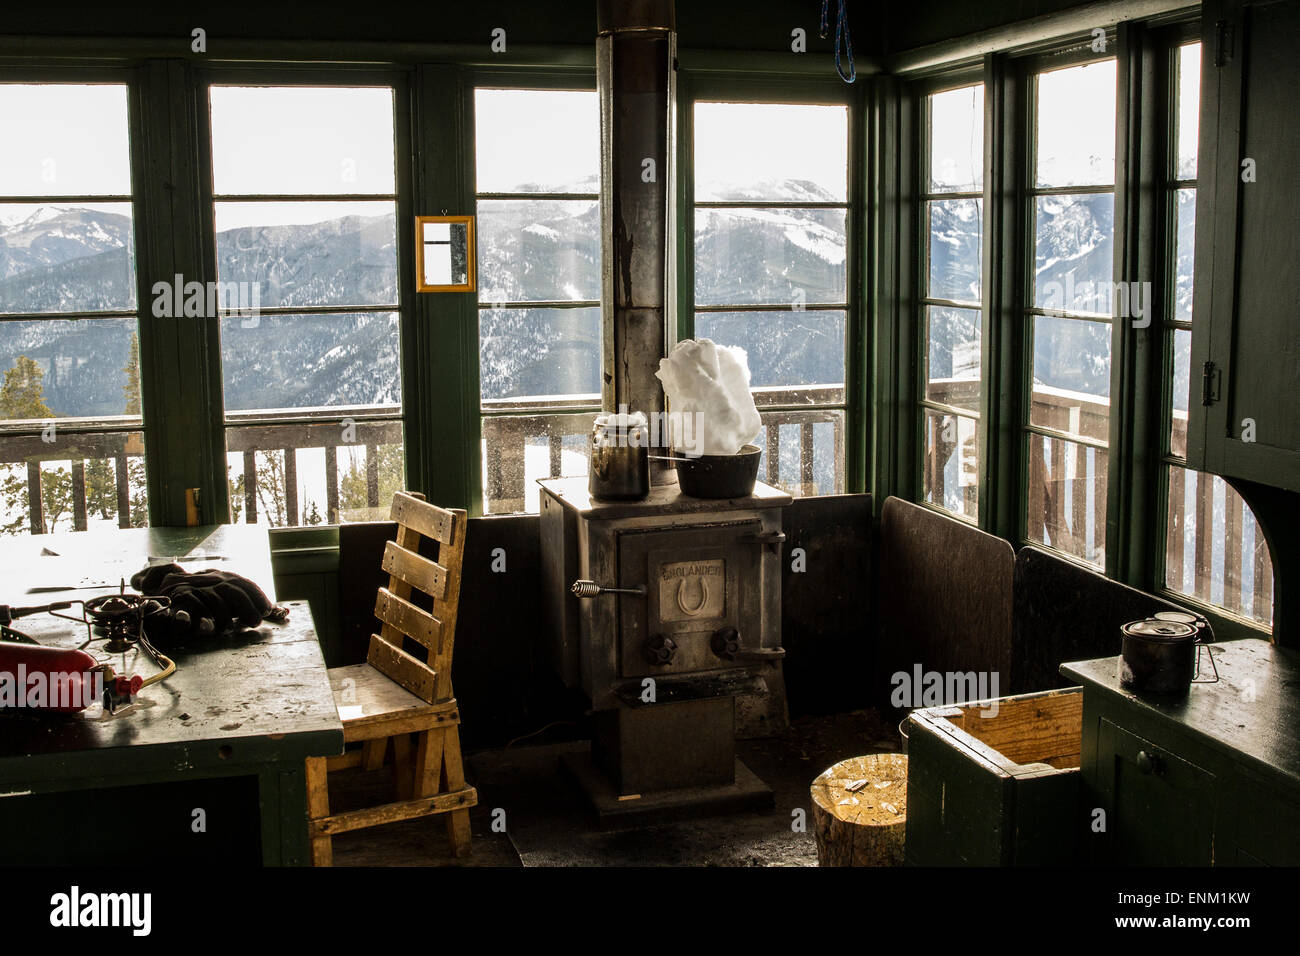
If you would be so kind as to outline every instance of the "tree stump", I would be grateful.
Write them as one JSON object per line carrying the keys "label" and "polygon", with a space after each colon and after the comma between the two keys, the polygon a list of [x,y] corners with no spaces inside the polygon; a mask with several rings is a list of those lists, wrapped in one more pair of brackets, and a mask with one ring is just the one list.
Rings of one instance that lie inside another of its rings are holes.
{"label": "tree stump", "polygon": [[906,817],[907,756],[900,754],[878,754],[851,758],[836,764],[817,777],[811,787],[815,839],[820,866],[902,866]]}

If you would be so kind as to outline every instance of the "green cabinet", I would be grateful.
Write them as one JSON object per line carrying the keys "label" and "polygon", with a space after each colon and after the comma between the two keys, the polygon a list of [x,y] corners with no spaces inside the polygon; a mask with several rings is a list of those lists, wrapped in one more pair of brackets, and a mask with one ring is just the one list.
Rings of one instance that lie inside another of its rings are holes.
{"label": "green cabinet", "polygon": [[1293,212],[1300,192],[1300,127],[1296,95],[1300,87],[1300,60],[1294,47],[1300,35],[1300,0],[1209,0],[1202,7],[1202,78],[1190,397],[1187,458],[1192,468],[1300,492],[1300,418],[1294,411],[1300,383],[1300,222]]}
{"label": "green cabinet", "polygon": [[1193,685],[1186,699],[1172,702],[1137,696],[1118,683],[1118,657],[1062,665],[1062,673],[1083,685],[1081,766],[1084,804],[1084,859],[1103,865],[1205,866],[1212,865],[1300,865],[1300,654],[1252,639],[1213,645],[1220,681]]}

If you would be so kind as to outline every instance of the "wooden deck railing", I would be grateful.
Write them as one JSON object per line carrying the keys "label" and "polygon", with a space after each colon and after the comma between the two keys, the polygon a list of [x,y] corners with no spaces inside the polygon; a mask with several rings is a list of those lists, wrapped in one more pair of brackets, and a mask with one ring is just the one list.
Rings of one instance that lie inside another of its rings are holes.
{"label": "wooden deck railing", "polygon": [[[1167,534],[1166,587],[1259,621],[1271,622],[1273,581],[1269,551],[1245,501],[1222,480],[1172,466],[1170,476]],[[1104,534],[1107,505],[1107,449],[1029,434],[1030,470],[1028,493],[1028,538],[1100,565],[1104,564]],[[1105,399],[1037,385],[1034,390],[1031,420],[1036,425],[1103,441],[1108,437],[1109,405]],[[945,501],[945,465],[957,450],[955,442],[932,442],[924,463],[926,487],[933,500]],[[951,392],[945,395],[943,383],[931,383],[931,398],[952,405],[967,406],[969,382],[953,382]],[[1185,448],[1186,412],[1174,415],[1172,447]],[[1188,480],[1194,484],[1193,505],[1185,515]],[[1191,575],[1184,568],[1189,540],[1193,555]],[[1252,569],[1249,582],[1243,573],[1246,566]],[[1219,595],[1216,578],[1223,582]]]}

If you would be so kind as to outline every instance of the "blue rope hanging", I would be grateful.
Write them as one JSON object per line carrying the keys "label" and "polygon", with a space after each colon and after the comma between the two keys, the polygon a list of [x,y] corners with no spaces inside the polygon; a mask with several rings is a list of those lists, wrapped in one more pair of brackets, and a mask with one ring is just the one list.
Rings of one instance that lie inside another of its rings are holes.
{"label": "blue rope hanging", "polygon": [[[847,0],[838,0],[838,9],[835,34],[835,62],[836,70],[842,80],[847,83],[854,83],[856,74],[847,16]],[[824,40],[828,34],[829,0],[823,0],[820,29],[820,35]],[[841,38],[848,61],[848,76],[844,71],[841,64]]]}

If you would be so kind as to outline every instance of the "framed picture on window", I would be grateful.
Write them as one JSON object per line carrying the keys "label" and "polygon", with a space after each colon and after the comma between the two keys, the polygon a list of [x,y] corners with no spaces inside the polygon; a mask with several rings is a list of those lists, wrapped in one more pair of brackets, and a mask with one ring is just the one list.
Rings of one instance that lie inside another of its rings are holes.
{"label": "framed picture on window", "polygon": [[472,292],[476,290],[475,261],[474,216],[417,216],[416,220],[417,292]]}

